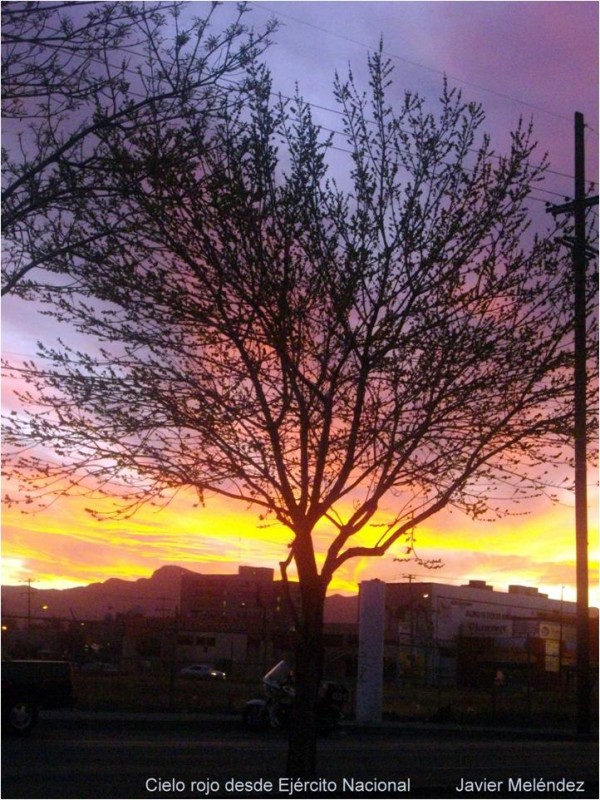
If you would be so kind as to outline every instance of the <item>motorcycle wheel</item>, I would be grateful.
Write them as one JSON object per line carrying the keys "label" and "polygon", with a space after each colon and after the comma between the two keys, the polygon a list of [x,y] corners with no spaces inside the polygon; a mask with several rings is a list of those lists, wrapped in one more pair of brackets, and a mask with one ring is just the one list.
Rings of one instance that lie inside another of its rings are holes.
{"label": "motorcycle wheel", "polygon": [[260,731],[265,731],[269,726],[269,715],[265,706],[252,705],[247,707],[244,711],[243,716],[244,725],[251,730]]}

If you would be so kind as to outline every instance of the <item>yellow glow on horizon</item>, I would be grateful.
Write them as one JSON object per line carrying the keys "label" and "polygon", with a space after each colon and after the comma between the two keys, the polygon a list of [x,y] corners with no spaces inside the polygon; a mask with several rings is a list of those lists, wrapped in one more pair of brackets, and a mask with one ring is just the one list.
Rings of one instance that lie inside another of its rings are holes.
{"label": "yellow glow on horizon", "polygon": [[[117,578],[132,580],[147,576],[164,564],[174,564],[203,573],[236,573],[239,564],[271,567],[279,575],[279,563],[287,557],[291,534],[282,525],[261,523],[257,512],[234,502],[212,497],[205,507],[196,508],[194,495],[181,492],[164,509],[142,508],[130,519],[96,521],[83,510],[90,503],[83,498],[59,499],[50,511],[24,515],[17,508],[6,508],[3,517],[3,583],[21,583],[31,577],[36,588],[64,588]],[[360,580],[375,578],[400,582],[407,573],[419,573],[419,581],[464,581],[481,577],[499,589],[514,583],[535,586],[553,596],[559,596],[563,585],[565,600],[574,597],[575,559],[573,509],[565,506],[539,508],[533,515],[502,519],[494,523],[472,522],[460,514],[442,513],[416,531],[416,546],[421,558],[441,558],[445,568],[428,572],[416,564],[393,561],[404,554],[402,541],[383,558],[361,558],[345,563],[331,582],[330,593],[356,594]],[[591,602],[597,605],[598,547],[598,521],[590,515],[590,570]],[[317,530],[316,541],[321,549],[327,545],[329,532],[325,523]],[[378,529],[364,529],[361,540],[379,536]]]}

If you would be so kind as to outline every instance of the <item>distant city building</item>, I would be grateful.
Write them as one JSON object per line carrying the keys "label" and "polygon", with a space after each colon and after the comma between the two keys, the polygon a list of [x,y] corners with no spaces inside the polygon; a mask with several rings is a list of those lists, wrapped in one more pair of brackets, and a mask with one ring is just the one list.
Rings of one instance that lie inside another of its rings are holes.
{"label": "distant city building", "polygon": [[178,660],[202,661],[219,665],[232,674],[244,667],[245,672],[264,673],[272,662],[293,652],[294,613],[293,606],[298,600],[298,583],[275,580],[273,568],[239,566],[237,575],[183,574],[181,584],[180,613],[178,624]]}
{"label": "distant city building", "polygon": [[[148,669],[165,671],[195,663],[210,664],[233,678],[256,679],[280,658],[293,658],[295,642],[295,607],[299,606],[299,585],[276,579],[274,569],[241,565],[236,574],[217,575],[182,572],[179,589],[169,588],[170,607],[160,604],[160,616],[144,613],[106,613],[94,619],[55,615],[51,612],[58,599],[53,596],[52,607],[32,613],[7,613],[7,605],[3,606],[2,633],[4,652],[13,657],[67,657],[83,667],[96,662],[118,666],[124,670]],[[461,586],[411,580],[385,584],[384,679],[396,683],[487,688],[520,685],[542,687],[574,682],[576,654],[576,603],[551,598],[532,587],[513,585],[506,591],[497,591],[480,579]],[[357,597],[336,596],[327,599],[324,636],[326,677],[352,682],[356,681],[359,634]],[[590,609],[591,654],[593,671],[598,665],[598,609]]]}
{"label": "distant city building", "polygon": [[294,618],[290,600],[296,603],[298,596],[298,583],[289,582],[287,588],[283,581],[274,579],[274,570],[270,568],[239,566],[237,574],[218,575],[208,574],[184,574],[181,581],[180,614],[182,618],[229,629],[239,628],[246,632],[250,630],[257,633],[276,630],[286,630],[293,626]]}
{"label": "distant city building", "polygon": [[[455,586],[432,582],[420,583],[415,582],[386,584],[386,626],[387,662],[393,661],[398,678],[438,685],[489,686],[499,674],[506,680],[523,680],[524,676],[538,683],[552,683],[561,674],[572,675],[576,654],[576,603],[551,599],[534,588],[517,585],[510,586],[507,592],[496,591],[484,581],[472,580],[467,585]],[[597,642],[597,609],[594,619],[590,621]]]}

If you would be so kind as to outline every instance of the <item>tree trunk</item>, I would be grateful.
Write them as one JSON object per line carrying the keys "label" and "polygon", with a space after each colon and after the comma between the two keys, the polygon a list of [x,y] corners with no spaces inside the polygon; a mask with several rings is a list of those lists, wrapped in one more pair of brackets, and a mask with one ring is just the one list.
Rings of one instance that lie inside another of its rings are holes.
{"label": "tree trunk", "polygon": [[323,628],[324,590],[318,581],[310,587],[305,587],[302,593],[302,607],[296,649],[295,703],[290,729],[287,770],[288,777],[307,779],[316,778],[317,712],[318,697],[323,667]]}

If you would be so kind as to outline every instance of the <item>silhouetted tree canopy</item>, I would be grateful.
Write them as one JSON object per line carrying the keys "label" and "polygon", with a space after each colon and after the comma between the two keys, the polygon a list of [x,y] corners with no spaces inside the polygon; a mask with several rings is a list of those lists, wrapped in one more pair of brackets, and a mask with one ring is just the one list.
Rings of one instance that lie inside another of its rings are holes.
{"label": "silhouetted tree canopy", "polygon": [[[181,120],[176,127],[149,123],[125,134],[113,125],[103,136],[102,178],[111,201],[85,204],[87,241],[57,257],[58,269],[74,276],[73,288],[49,299],[48,312],[95,344],[80,348],[40,346],[45,366],[29,366],[24,407],[8,424],[5,439],[23,452],[11,462],[11,472],[50,492],[100,488],[118,499],[121,513],[131,513],[142,503],[162,500],[181,487],[194,487],[202,503],[216,494],[249,504],[288,530],[289,554],[281,566],[295,562],[302,596],[298,634],[298,696],[306,712],[292,733],[291,775],[309,774],[314,765],[314,701],[321,669],[323,599],[332,575],[348,559],[383,555],[422,522],[452,504],[472,516],[501,514],[548,487],[550,471],[560,472],[572,434],[572,326],[570,261],[552,231],[532,234],[526,200],[546,170],[545,158],[535,157],[531,128],[521,124],[512,132],[510,152],[497,155],[483,129],[484,111],[445,85],[435,113],[414,93],[389,101],[391,68],[379,53],[369,58],[371,90],[365,95],[352,78],[336,78],[334,94],[342,115],[348,173],[332,175],[329,165],[332,143],[314,123],[307,102],[276,100],[268,71],[253,64],[243,92],[218,95],[209,126]],[[329,537],[325,551],[316,552],[315,532]],[[44,460],[30,447],[42,444],[53,457]]]}
{"label": "silhouetted tree canopy", "polygon": [[[2,2],[2,107],[3,129],[2,178],[2,218],[5,253],[3,260],[2,293],[14,292],[31,296],[38,286],[61,283],[47,274],[64,271],[65,257],[103,235],[86,227],[86,206],[110,200],[111,187],[103,180],[103,160],[106,155],[106,137],[118,132],[124,137],[148,124],[176,125],[178,120],[195,121],[208,118],[222,82],[242,79],[246,66],[263,52],[276,25],[270,23],[257,35],[245,24],[246,6],[240,3],[235,21],[219,33],[211,28],[218,3],[202,5],[210,10],[202,19],[183,14],[185,2],[130,2],[83,3],[77,2]],[[113,223],[123,223],[113,215]]]}

